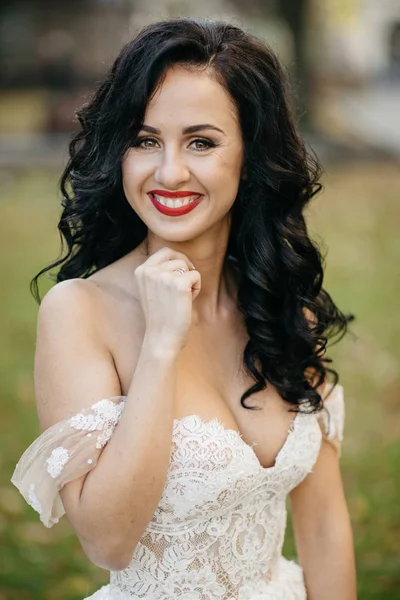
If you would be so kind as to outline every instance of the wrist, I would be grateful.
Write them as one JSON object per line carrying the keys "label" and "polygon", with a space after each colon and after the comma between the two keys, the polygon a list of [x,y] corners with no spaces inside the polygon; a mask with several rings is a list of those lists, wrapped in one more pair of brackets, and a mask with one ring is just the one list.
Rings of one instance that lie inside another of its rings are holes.
{"label": "wrist", "polygon": [[177,345],[170,342],[165,341],[160,338],[156,338],[150,335],[145,334],[142,346],[142,353],[144,353],[152,360],[172,363],[176,361],[181,351]]}

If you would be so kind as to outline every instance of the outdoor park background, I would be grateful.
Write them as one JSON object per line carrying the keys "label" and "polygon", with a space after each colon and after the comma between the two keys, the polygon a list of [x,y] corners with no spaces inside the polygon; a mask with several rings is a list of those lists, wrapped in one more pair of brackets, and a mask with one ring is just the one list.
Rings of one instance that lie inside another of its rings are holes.
{"label": "outdoor park background", "polygon": [[[193,15],[223,17],[247,27],[271,43],[289,70],[298,99],[299,120],[306,139],[317,152],[325,169],[323,193],[314,199],[308,213],[311,233],[328,252],[325,286],[342,310],[356,314],[351,334],[330,350],[345,389],[347,413],[342,463],[346,494],[353,523],[358,574],[359,600],[400,600],[400,323],[399,311],[400,217],[400,4],[391,0],[343,0],[303,1],[233,0],[205,1],[85,0],[52,3],[20,0],[3,2],[0,9],[0,273],[2,281],[0,299],[0,432],[0,600],[81,600],[107,581],[107,572],[90,565],[65,517],[54,529],[46,529],[9,481],[15,465],[24,449],[39,435],[32,381],[37,306],[29,292],[30,278],[60,253],[57,225],[60,208],[57,184],[67,153],[68,139],[75,126],[73,111],[87,97],[120,48],[138,26],[160,17]],[[285,555],[295,556],[290,526]],[[42,295],[52,283],[43,278]]]}

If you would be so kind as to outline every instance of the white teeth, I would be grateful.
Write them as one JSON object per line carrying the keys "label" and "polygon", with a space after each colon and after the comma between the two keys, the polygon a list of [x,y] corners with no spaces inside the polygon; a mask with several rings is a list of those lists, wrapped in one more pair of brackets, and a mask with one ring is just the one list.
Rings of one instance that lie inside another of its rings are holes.
{"label": "white teeth", "polygon": [[174,199],[168,198],[163,197],[153,193],[154,198],[161,204],[170,208],[179,208],[185,206],[194,201],[197,200],[198,196],[192,196],[181,198]]}

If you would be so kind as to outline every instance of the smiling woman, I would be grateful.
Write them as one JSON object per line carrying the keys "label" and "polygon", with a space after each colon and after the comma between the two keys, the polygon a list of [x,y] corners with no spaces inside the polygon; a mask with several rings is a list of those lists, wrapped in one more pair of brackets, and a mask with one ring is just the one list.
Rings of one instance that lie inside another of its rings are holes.
{"label": "smiling woman", "polygon": [[[243,160],[243,146],[238,113],[234,109],[230,95],[207,70],[179,65],[168,69],[158,90],[149,101],[141,130],[122,160],[122,179],[125,196],[135,212],[145,222],[151,234],[172,242],[181,242],[199,235],[208,227],[212,227],[224,220],[229,213],[235,200],[240,179]],[[186,215],[196,209],[196,219],[160,219],[154,208],[169,217]],[[195,119],[201,123],[188,126]],[[162,189],[148,189],[155,184]],[[196,184],[190,190],[185,187],[189,184]],[[152,133],[153,137],[144,136],[144,132]],[[182,207],[183,201],[179,197],[186,201],[186,205]],[[211,117],[214,124],[208,122]]]}
{"label": "smiling woman", "polygon": [[[67,254],[33,278],[32,289],[38,299],[38,277],[58,265],[57,283],[40,304],[35,362],[35,390],[42,433],[18,461],[12,480],[48,528],[66,513],[89,559],[110,571],[110,583],[90,596],[93,600],[195,600],[356,600],[351,527],[343,491],[338,458],[343,435],[344,391],[326,353],[328,338],[345,333],[352,316],[343,315],[323,286],[322,256],[308,235],[303,209],[320,188],[318,164],[308,155],[293,120],[286,78],[273,52],[262,42],[236,27],[222,22],[182,19],[151,24],[124,48],[92,100],[78,112],[81,129],[70,145],[70,159],[62,178],[63,210],[58,227],[67,244]],[[288,561],[282,555],[288,494],[292,502],[300,564]]]}

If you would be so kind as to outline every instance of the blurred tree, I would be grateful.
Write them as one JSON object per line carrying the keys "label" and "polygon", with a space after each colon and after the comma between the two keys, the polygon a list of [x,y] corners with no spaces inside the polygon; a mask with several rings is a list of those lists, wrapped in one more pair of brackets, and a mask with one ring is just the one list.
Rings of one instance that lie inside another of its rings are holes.
{"label": "blurred tree", "polygon": [[390,39],[390,66],[391,72],[395,77],[400,77],[400,22],[396,22],[392,28]]}
{"label": "blurred tree", "polygon": [[282,17],[287,24],[292,34],[294,43],[294,59],[293,64],[289,66],[299,105],[300,117],[303,126],[310,127],[311,125],[309,112],[310,100],[310,86],[311,72],[310,65],[308,60],[309,26],[310,0],[281,0],[277,3],[277,7]]}
{"label": "blurred tree", "polygon": [[297,102],[298,117],[301,122],[303,128],[310,129],[312,125],[309,111],[310,107],[311,81],[311,67],[309,59],[310,29],[310,21],[312,14],[312,0],[231,0],[245,16],[249,16],[264,22],[265,26],[275,18],[285,24],[293,41],[293,57],[286,65],[288,69]]}

